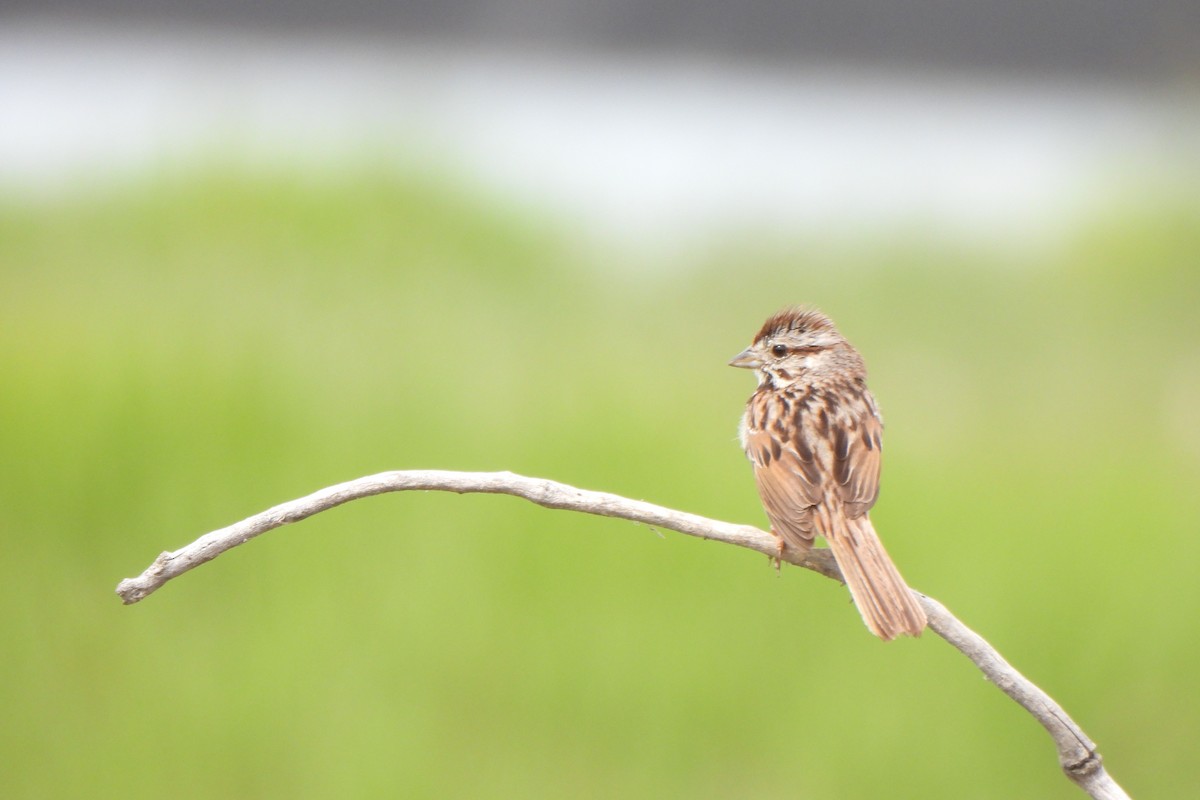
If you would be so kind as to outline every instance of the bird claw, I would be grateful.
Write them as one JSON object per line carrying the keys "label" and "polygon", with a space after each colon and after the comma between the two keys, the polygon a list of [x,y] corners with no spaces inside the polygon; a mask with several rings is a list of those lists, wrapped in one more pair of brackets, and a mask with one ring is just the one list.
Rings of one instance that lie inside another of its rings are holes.
{"label": "bird claw", "polygon": [[781,572],[781,565],[786,546],[783,538],[775,534],[774,530],[770,531],[776,538],[776,543],[777,555],[768,557],[777,574]]}

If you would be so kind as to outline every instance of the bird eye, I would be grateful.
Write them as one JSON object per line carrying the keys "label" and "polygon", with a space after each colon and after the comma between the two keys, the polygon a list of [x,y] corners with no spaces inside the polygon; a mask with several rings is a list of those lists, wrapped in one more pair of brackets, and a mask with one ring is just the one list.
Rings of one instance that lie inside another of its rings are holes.
{"label": "bird eye", "polygon": [[788,352],[787,346],[780,344],[776,344],[771,349],[773,354],[777,357],[781,357],[785,356]]}

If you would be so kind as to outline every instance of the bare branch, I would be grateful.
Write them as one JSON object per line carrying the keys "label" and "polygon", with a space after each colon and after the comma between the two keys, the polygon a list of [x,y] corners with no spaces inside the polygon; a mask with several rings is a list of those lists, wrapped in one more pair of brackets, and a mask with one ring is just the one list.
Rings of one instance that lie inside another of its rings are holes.
{"label": "bare branch", "polygon": [[1050,734],[1056,745],[1060,765],[1066,776],[1096,800],[1128,800],[1128,795],[1107,773],[1094,743],[1052,698],[1009,664],[991,644],[960,621],[940,603],[932,598],[920,594],[920,600],[928,618],[930,628],[973,662],[987,678],[1034,717]]}
{"label": "bare branch", "polygon": [[[338,484],[279,505],[234,524],[209,533],[177,551],[163,553],[138,577],[121,581],[116,591],[126,604],[137,603],[166,582],[269,530],[300,520],[356,499],[394,491],[435,490],[462,493],[510,494],[548,508],[575,511],[628,520],[751,549],[773,557],[778,554],[777,538],[752,526],[730,524],[607,493],[584,490],[553,481],[520,476],[509,472],[479,473],[432,470],[388,471]],[[825,550],[815,550],[805,558],[784,559],[838,580],[841,576],[831,556]]]}
{"label": "bare branch", "polygon": [[[203,536],[179,550],[162,553],[139,577],[122,580],[115,591],[126,604],[136,603],[176,577],[261,534],[356,499],[394,491],[423,490],[503,494],[520,497],[545,507],[624,519],[693,536],[743,547],[774,557],[778,555],[778,541],[773,535],[751,526],[731,524],[603,492],[584,490],[549,480],[525,477],[508,472],[478,473],[431,470],[385,472],[342,483],[280,505]],[[1013,668],[987,641],[967,627],[936,600],[916,593],[927,615],[932,630],[969,658],[989,680],[1032,715],[1054,739],[1063,773],[1095,800],[1128,800],[1128,796],[1107,773],[1094,743],[1053,699]],[[803,555],[785,551],[783,560],[840,581],[841,575],[828,550],[816,548]]]}

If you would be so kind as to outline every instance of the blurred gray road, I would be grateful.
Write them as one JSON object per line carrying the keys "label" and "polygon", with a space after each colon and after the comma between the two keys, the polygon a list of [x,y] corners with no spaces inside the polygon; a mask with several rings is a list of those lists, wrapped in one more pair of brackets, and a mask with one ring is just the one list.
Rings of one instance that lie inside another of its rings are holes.
{"label": "blurred gray road", "polygon": [[1192,0],[1088,0],[1084,2],[1045,2],[1041,0],[956,0],[950,3],[921,0],[745,0],[731,3],[688,0],[439,0],[256,0],[253,4],[236,0],[1,0],[0,14],[52,14],[66,20],[108,22],[117,25],[199,23],[216,27],[265,31],[287,30],[328,35],[351,33],[417,38],[433,37],[499,47],[615,48],[628,52],[677,52],[824,63],[834,61],[888,69],[1007,71],[1046,76],[1076,75],[1131,80],[1190,80],[1200,66],[1200,4]]}

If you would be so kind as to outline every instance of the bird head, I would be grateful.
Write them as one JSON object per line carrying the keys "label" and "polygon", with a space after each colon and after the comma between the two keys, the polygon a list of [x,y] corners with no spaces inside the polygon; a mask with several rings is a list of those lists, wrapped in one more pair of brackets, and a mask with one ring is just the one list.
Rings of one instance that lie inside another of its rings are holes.
{"label": "bird head", "polygon": [[[734,367],[754,369],[760,386],[767,384],[777,387],[783,387],[803,381],[809,381],[837,368],[844,369],[848,366],[861,368],[861,359],[845,340],[828,317],[815,309],[789,307],[780,311],[768,319],[755,337],[752,344],[728,363]],[[847,364],[848,357],[856,363]]]}

